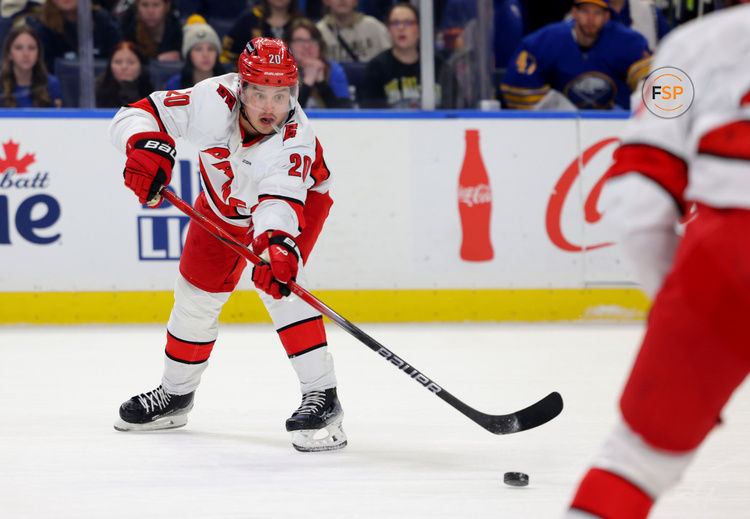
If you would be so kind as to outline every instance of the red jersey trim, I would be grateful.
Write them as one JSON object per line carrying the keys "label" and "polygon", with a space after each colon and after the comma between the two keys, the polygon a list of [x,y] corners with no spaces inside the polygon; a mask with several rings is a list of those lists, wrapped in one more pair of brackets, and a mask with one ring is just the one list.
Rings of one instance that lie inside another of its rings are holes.
{"label": "red jersey trim", "polygon": [[313,187],[326,180],[330,177],[330,172],[324,160],[322,146],[321,146],[316,136],[316,142],[315,157],[311,171],[311,175],[314,180]]}
{"label": "red jersey trim", "polygon": [[130,107],[142,109],[152,115],[156,121],[159,127],[160,131],[167,133],[164,125],[160,117],[156,106],[150,96],[148,96],[134,103],[127,105]]}
{"label": "red jersey trim", "polygon": [[618,176],[635,171],[653,180],[672,196],[681,212],[685,213],[687,206],[684,195],[688,180],[687,173],[687,165],[685,161],[664,149],[647,144],[626,144],[619,147],[614,153],[614,163],[605,174],[608,178]]}
{"label": "red jersey trim", "polygon": [[248,147],[253,145],[258,142],[262,139],[268,135],[260,135],[246,142],[247,137],[248,137],[246,132],[238,118],[238,124],[239,124],[242,146],[243,147]]}
{"label": "red jersey trim", "polygon": [[750,160],[750,121],[744,120],[730,123],[710,131],[701,138],[698,144],[698,154],[711,155],[730,159],[743,160]]}

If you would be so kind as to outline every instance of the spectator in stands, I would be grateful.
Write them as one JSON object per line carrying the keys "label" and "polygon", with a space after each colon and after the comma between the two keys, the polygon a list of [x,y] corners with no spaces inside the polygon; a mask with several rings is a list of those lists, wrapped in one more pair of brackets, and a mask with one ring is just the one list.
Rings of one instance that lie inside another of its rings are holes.
{"label": "spectator in stands", "polygon": [[100,108],[118,108],[135,102],[150,94],[154,89],[148,76],[144,59],[139,53],[134,43],[127,41],[122,41],[117,45],[105,71],[101,75],[97,76],[95,86],[96,106]]}
{"label": "spectator in stands", "polygon": [[204,18],[199,15],[192,15],[187,21],[183,29],[183,45],[182,49],[184,60],[184,64],[181,73],[170,78],[166,84],[166,90],[177,90],[191,87],[203,79],[224,74],[226,69],[219,63],[221,45],[218,35],[211,26],[206,23]]}
{"label": "spectator in stands", "polygon": [[221,59],[222,63],[230,63],[235,68],[240,54],[244,49],[245,43],[257,37],[266,37],[283,39],[292,21],[303,16],[299,9],[297,0],[261,0],[259,5],[248,10],[238,19],[236,23],[223,38],[223,46]]}
{"label": "spectator in stands", "polygon": [[[477,26],[479,21],[476,16],[459,28],[461,36],[453,51],[449,53],[439,75],[439,80],[442,96],[442,108],[460,109],[477,108],[482,96],[489,97],[494,95],[501,74],[487,73],[482,69],[486,67],[479,62],[480,57]],[[520,43],[523,35],[522,13],[519,0],[493,0],[494,26],[494,55],[495,61],[491,68],[505,70],[506,65]],[[451,29],[450,22],[444,20],[446,31]],[[486,81],[487,90],[481,88],[481,81]],[[455,5],[451,0],[449,4],[455,13]],[[476,6],[472,12],[476,15]],[[462,3],[468,0],[457,0]],[[491,94],[487,95],[488,90]]]}
{"label": "spectator in stands", "polygon": [[30,16],[37,16],[45,0],[0,0],[0,18],[7,19],[18,19],[19,17]]}
{"label": "spectator in stands", "polygon": [[9,32],[3,44],[2,57],[2,65],[0,69],[0,107],[62,107],[62,99],[60,83],[55,76],[48,74],[44,61],[44,50],[39,37],[31,26],[24,24],[20,24],[13,27]]}
{"label": "spectator in stands", "polygon": [[[475,108],[481,97],[479,83],[481,66],[478,62],[478,38],[476,7],[476,0],[449,0],[440,26],[441,30],[436,37],[436,46],[444,48],[440,56],[445,56],[446,62],[441,71],[440,83],[443,96],[443,108]],[[504,70],[509,60],[516,50],[523,36],[523,20],[520,0],[493,0],[493,32],[494,68]],[[492,73],[489,78],[492,90],[496,89],[495,78]]]}
{"label": "spectator in stands", "polygon": [[[69,59],[77,59],[79,46],[78,37],[78,0],[46,0],[39,14],[39,21],[34,28],[38,33],[44,49],[45,60],[48,70],[54,70],[54,62],[56,58]],[[93,6],[92,11],[93,35],[93,59],[108,59],[111,55],[115,46],[122,38],[115,22],[106,10]]]}
{"label": "spectator in stands", "polygon": [[13,25],[17,23],[22,23],[21,20],[25,20],[27,24],[33,25],[38,19],[38,13],[40,13],[42,1],[36,0],[0,0],[0,44],[4,43],[5,38]]}
{"label": "spectator in stands", "polygon": [[326,45],[320,32],[312,21],[305,18],[301,18],[292,22],[287,39],[290,43],[290,50],[298,64],[301,82],[298,96],[298,101],[303,108],[348,108],[352,106],[349,96],[349,87],[345,73],[340,64],[326,58]]}
{"label": "spectator in stands", "polygon": [[326,42],[329,58],[341,63],[352,62],[367,62],[385,50],[391,48],[391,42],[388,30],[383,23],[371,16],[363,14],[357,11],[358,0],[324,0],[324,4],[328,7],[329,13],[316,24]]}
{"label": "spectator in stands", "polygon": [[[367,64],[364,74],[360,105],[365,108],[420,108],[422,95],[419,47],[419,16],[417,8],[409,2],[400,2],[392,7],[387,17],[389,30],[392,38],[393,47],[380,53]],[[440,60],[436,57],[435,72],[440,71]],[[436,96],[438,102],[440,97]]]}
{"label": "spectator in stands", "polygon": [[154,59],[161,61],[179,61],[181,56],[182,38],[182,27],[176,12],[173,8],[170,0],[136,0],[132,8],[127,11],[121,18],[122,33],[126,40],[134,42],[139,53],[147,62]]}
{"label": "spectator in stands", "polygon": [[507,107],[523,109],[543,108],[584,109],[629,109],[630,95],[648,73],[651,55],[646,39],[640,34],[620,24],[609,23],[610,13],[606,0],[576,0],[572,10],[573,20],[551,24],[525,37],[516,53],[510,60],[501,85],[502,96]]}
{"label": "spectator in stands", "polygon": [[194,14],[198,14],[209,20],[212,18],[228,19],[235,20],[239,14],[245,11],[249,0],[176,0],[177,7],[181,17],[185,19]]}
{"label": "spectator in stands", "polygon": [[651,50],[655,50],[657,43],[669,32],[670,28],[661,10],[656,7],[651,1],[645,0],[609,0],[612,21],[620,23],[638,32],[644,36],[648,42]]}

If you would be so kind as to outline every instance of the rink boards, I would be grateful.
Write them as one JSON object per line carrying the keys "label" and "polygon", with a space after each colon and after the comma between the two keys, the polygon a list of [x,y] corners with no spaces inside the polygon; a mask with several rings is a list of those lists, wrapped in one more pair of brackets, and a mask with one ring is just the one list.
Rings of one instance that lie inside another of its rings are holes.
{"label": "rink boards", "polygon": [[[633,275],[600,222],[597,204],[600,185],[626,119],[612,114],[526,114],[466,112],[407,113],[331,112],[311,116],[332,174],[334,208],[307,267],[308,288],[349,319],[363,321],[564,320],[577,319],[635,320],[643,317],[649,303],[633,283]],[[107,127],[113,111],[11,111],[0,112],[0,323],[161,322],[168,317],[177,267],[188,219],[172,206],[150,209],[140,206],[122,183],[123,156],[107,140]],[[490,234],[493,259],[471,262],[461,257],[462,228],[459,213],[459,195],[467,202],[466,188],[459,194],[459,176],[466,153],[466,130],[478,130],[482,160],[487,171],[491,201]],[[249,282],[249,268],[221,316],[225,322],[246,322],[268,320]],[[178,140],[178,158],[171,185],[179,196],[192,201],[200,190],[195,147]]]}

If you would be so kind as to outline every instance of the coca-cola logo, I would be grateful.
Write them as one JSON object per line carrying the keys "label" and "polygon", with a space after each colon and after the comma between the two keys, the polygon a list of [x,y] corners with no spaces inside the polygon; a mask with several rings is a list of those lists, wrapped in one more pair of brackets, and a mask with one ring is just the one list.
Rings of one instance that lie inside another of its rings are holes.
{"label": "coca-cola logo", "polygon": [[489,185],[485,184],[478,184],[480,185],[466,187],[462,186],[459,186],[458,195],[459,202],[470,207],[480,204],[488,203],[492,203],[492,193]]}
{"label": "coca-cola logo", "polygon": [[[564,251],[575,252],[586,250],[592,250],[613,245],[612,241],[590,245],[577,245],[566,238],[563,232],[561,222],[563,208],[573,185],[580,175],[582,170],[598,153],[611,144],[619,142],[618,138],[608,138],[594,144],[582,152],[581,158],[577,157],[569,164],[556,184],[550,197],[546,214],[546,231],[553,244]],[[601,176],[590,191],[584,202],[583,211],[585,222],[589,224],[593,224],[599,221],[602,215],[597,211],[597,204],[606,177],[603,170]]]}

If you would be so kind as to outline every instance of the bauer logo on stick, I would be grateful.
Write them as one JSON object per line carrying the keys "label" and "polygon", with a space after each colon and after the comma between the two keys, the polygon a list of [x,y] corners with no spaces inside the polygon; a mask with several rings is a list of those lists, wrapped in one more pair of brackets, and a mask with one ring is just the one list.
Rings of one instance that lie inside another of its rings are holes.
{"label": "bauer logo on stick", "polygon": [[642,98],[645,105],[650,112],[662,118],[675,118],[686,112],[692,104],[694,97],[694,89],[692,81],[688,75],[680,69],[673,67],[662,67],[651,72],[644,82],[642,89]]}

